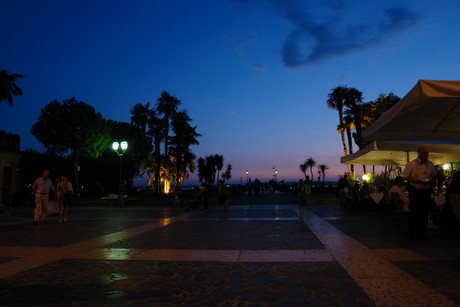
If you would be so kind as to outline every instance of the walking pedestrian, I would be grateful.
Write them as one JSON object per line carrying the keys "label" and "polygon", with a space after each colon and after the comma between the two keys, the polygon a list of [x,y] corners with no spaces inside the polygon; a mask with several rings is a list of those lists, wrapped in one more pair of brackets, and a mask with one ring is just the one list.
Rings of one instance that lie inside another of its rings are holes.
{"label": "walking pedestrian", "polygon": [[35,197],[34,222],[35,225],[38,225],[39,221],[45,222],[48,214],[49,196],[50,191],[55,195],[56,191],[52,182],[49,178],[49,170],[45,169],[43,172],[41,177],[37,178],[32,186],[32,196]]}
{"label": "walking pedestrian", "polygon": [[73,189],[72,184],[68,181],[67,176],[63,175],[62,175],[60,180],[57,186],[57,199],[59,207],[59,218],[58,223],[61,224],[63,219],[65,223],[66,222],[68,221],[68,208],[72,199]]}

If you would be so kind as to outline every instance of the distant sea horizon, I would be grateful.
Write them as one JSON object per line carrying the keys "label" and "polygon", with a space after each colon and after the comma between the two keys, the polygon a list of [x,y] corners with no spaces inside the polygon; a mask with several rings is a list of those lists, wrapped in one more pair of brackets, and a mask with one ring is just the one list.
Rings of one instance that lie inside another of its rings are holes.
{"label": "distant sea horizon", "polygon": [[[137,187],[146,187],[149,181],[144,178],[142,178],[136,179],[138,178],[134,179],[134,186]],[[195,181],[188,181],[184,182],[183,187],[185,189],[189,189],[197,187],[201,184],[199,183],[201,182],[193,180]],[[325,180],[324,185],[327,186],[331,185],[333,187],[337,186],[337,180]],[[284,184],[290,186],[294,185],[298,183],[298,180],[286,180],[285,179]],[[227,184],[231,186],[238,186],[242,183],[235,180],[230,180]],[[315,181],[311,184],[314,186],[318,186],[318,181]],[[243,182],[243,186],[246,185],[246,182]],[[279,180],[278,183],[280,182]]]}

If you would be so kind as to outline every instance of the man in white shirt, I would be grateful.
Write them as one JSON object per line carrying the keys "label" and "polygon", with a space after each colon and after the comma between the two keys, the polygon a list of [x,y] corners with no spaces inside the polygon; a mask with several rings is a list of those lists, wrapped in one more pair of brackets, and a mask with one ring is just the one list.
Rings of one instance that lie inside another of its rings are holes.
{"label": "man in white shirt", "polygon": [[34,224],[38,225],[39,217],[42,222],[45,221],[48,213],[49,195],[51,190],[55,195],[55,190],[54,186],[52,182],[49,178],[49,171],[44,169],[42,177],[36,179],[32,187],[32,195],[35,196]]}
{"label": "man in white shirt", "polygon": [[410,238],[417,237],[415,238],[424,239],[424,232],[425,232],[428,219],[428,213],[431,202],[431,195],[433,186],[436,184],[436,169],[432,163],[428,159],[429,152],[427,148],[421,146],[417,151],[418,155],[417,159],[409,162],[406,166],[403,172],[403,178],[409,182],[410,215],[409,222],[409,234]]}

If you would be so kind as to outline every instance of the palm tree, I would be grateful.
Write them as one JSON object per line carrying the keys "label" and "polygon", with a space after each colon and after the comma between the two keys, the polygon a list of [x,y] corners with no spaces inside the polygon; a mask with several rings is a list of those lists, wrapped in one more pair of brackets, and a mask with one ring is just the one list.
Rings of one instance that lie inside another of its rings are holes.
{"label": "palm tree", "polygon": [[227,164],[227,168],[226,168],[225,172],[222,173],[222,179],[225,181],[223,182],[230,180],[232,176],[231,173],[232,169],[232,165],[231,164]]}
{"label": "palm tree", "polygon": [[[339,123],[337,131],[341,134],[343,149],[344,147],[344,154],[353,153],[353,142],[352,129],[355,129],[357,134],[357,144],[360,149],[363,145],[361,133],[362,129],[362,118],[361,114],[362,94],[363,93],[354,88],[350,88],[346,86],[338,86],[332,90],[332,91],[328,96],[327,104],[329,108],[337,110],[339,114]],[[354,165],[348,165],[349,172],[354,173]],[[345,139],[345,132],[348,140],[348,151]]]}
{"label": "palm tree", "polygon": [[304,163],[305,165],[306,163],[307,168],[310,169],[311,175],[311,179],[313,182],[313,170],[312,170],[315,165],[316,165],[316,161],[311,157],[307,159],[306,159]]}
{"label": "palm tree", "polygon": [[0,70],[0,103],[5,100],[9,106],[13,106],[13,96],[19,96],[23,95],[23,91],[16,83],[17,80],[24,77],[24,75],[16,74],[9,74],[7,70]]}
{"label": "palm tree", "polygon": [[194,145],[199,145],[197,138],[202,135],[196,132],[196,126],[192,127],[190,124],[191,119],[187,111],[181,111],[175,113],[172,117],[171,121],[172,129],[175,134],[171,139],[172,146],[171,147],[171,154],[173,155],[175,162],[175,191],[180,190],[185,177],[188,177],[187,168],[193,172],[195,168],[194,162],[195,156],[189,148]]}
{"label": "palm tree", "polygon": [[207,163],[207,157],[205,158],[200,157],[197,161],[198,175],[201,183],[201,181],[203,181],[208,184],[210,185],[212,179],[212,175],[210,170],[210,166]]}
{"label": "palm tree", "polygon": [[307,180],[307,173],[308,167],[305,162],[301,164],[300,163],[299,168],[303,173],[305,177],[305,180]]}
{"label": "palm tree", "polygon": [[149,126],[148,126],[150,119],[154,114],[154,110],[150,109],[150,102],[147,102],[145,105],[138,103],[133,106],[131,110],[131,122],[134,126],[139,127],[142,132],[143,141],[141,151],[141,156],[143,160],[143,164],[142,168],[145,170],[149,160],[149,156],[152,150],[152,138],[148,136],[148,130]]}
{"label": "palm tree", "polygon": [[[339,116],[339,122],[338,127],[342,126],[344,123],[344,111],[345,103],[347,95],[347,86],[339,86],[331,90],[333,91],[328,94],[328,98],[327,103],[328,108],[333,109],[337,111]],[[342,130],[338,130],[340,134],[344,153],[345,156],[348,155],[348,151],[347,146],[345,140],[345,135],[344,130],[340,129]],[[350,172],[350,168],[348,165],[349,170]]]}
{"label": "palm tree", "polygon": [[199,158],[197,162],[198,166],[198,175],[200,179],[200,181],[203,180],[212,188],[216,180],[216,174],[218,169],[217,167],[217,163],[221,164],[220,163],[220,159],[222,161],[222,165],[223,165],[223,161],[224,159],[222,155],[215,154],[215,155],[206,156],[205,158]]}
{"label": "palm tree", "polygon": [[181,101],[174,96],[170,95],[167,91],[162,91],[160,98],[157,99],[158,102],[155,109],[158,115],[163,115],[162,119],[163,123],[164,133],[164,155],[168,157],[169,135],[169,130],[171,117],[177,113],[177,110],[181,103]]}
{"label": "palm tree", "polygon": [[218,185],[218,183],[220,172],[223,168],[224,164],[224,159],[223,155],[220,155],[216,154],[215,156],[214,154],[215,163],[215,167],[217,172],[216,179],[216,185]]}
{"label": "palm tree", "polygon": [[319,170],[321,174],[322,178],[322,186],[324,187],[325,178],[326,172],[329,168],[326,164],[320,164],[318,167]]}
{"label": "palm tree", "polygon": [[138,127],[145,133],[147,132],[148,122],[152,111],[150,108],[150,102],[146,102],[145,106],[141,103],[138,103],[133,106],[131,110],[131,123],[136,126]]}
{"label": "palm tree", "polygon": [[164,131],[162,123],[164,123],[157,116],[153,109],[149,117],[147,134],[153,139],[153,156],[152,161],[154,171],[153,192],[160,192],[160,181],[162,161],[162,157],[161,153],[160,148],[161,143],[164,137],[163,131]]}
{"label": "palm tree", "polygon": [[346,105],[347,109],[345,112],[346,114],[351,116],[354,126],[356,133],[356,143],[359,149],[362,149],[364,146],[362,139],[363,119],[363,115],[362,108],[363,103],[362,92],[361,92],[355,88],[348,88],[347,93]]}

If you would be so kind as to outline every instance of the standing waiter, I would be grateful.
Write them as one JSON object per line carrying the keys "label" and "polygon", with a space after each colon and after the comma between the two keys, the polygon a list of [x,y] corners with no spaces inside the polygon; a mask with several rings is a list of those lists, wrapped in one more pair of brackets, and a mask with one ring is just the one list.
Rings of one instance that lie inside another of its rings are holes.
{"label": "standing waiter", "polygon": [[415,237],[419,239],[425,239],[424,235],[428,219],[428,214],[432,199],[431,198],[432,190],[436,182],[436,169],[432,163],[428,159],[429,152],[427,148],[423,147],[419,147],[417,151],[418,155],[417,159],[409,162],[406,166],[403,172],[403,177],[409,184],[410,213],[409,224],[409,237],[411,238]]}

